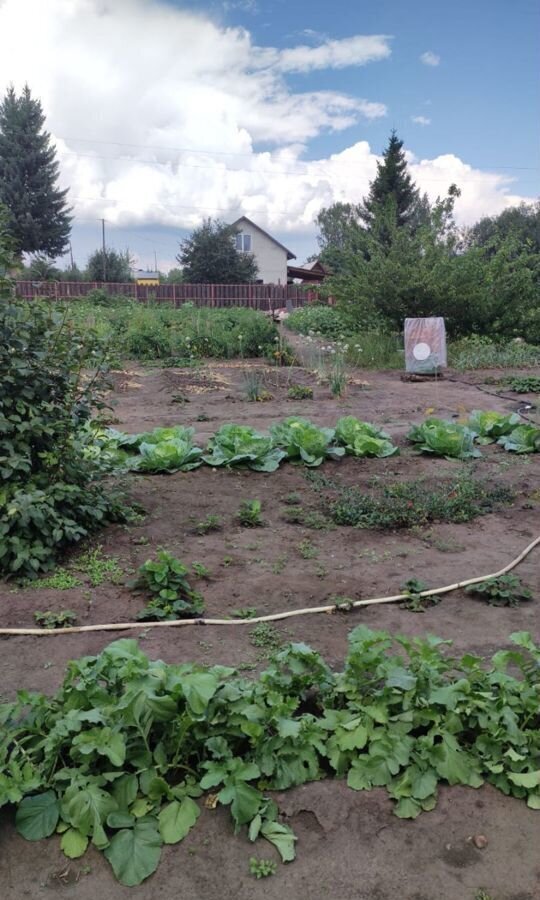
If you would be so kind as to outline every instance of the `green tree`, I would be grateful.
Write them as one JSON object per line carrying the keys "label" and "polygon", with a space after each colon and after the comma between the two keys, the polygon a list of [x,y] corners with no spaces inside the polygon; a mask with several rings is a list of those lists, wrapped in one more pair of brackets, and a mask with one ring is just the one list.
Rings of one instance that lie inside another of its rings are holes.
{"label": "green tree", "polygon": [[[371,183],[368,195],[364,200],[359,209],[360,217],[368,228],[374,226],[383,209],[394,210],[396,226],[400,227],[411,224],[414,220],[420,201],[420,194],[409,173],[403,149],[403,142],[398,137],[394,129],[391,133],[388,145],[384,151],[382,162],[377,161],[377,175]],[[392,206],[387,202],[392,200]]]}
{"label": "green tree", "polygon": [[104,252],[102,249],[97,250],[89,257],[86,270],[86,277],[88,281],[93,282],[122,283],[132,281],[132,274],[131,269],[134,261],[130,254],[128,249],[123,252],[118,252],[112,249],[106,248]]}
{"label": "green tree", "polygon": [[52,260],[43,255],[36,255],[30,260],[29,269],[29,275],[32,280],[43,281],[49,281],[58,280],[61,276],[60,270],[55,266]]}
{"label": "green tree", "polygon": [[57,185],[59,168],[54,147],[50,144],[50,136],[44,129],[45,120],[40,101],[32,98],[30,88],[26,85],[19,97],[11,86],[0,104],[0,200],[8,210],[8,228],[13,240],[14,251],[20,259],[21,253],[39,253],[54,258],[62,254],[67,246],[71,225],[70,209],[66,200],[67,190],[60,190]]}
{"label": "green tree", "polygon": [[533,204],[524,204],[506,209],[497,216],[483,218],[473,225],[465,234],[465,240],[468,247],[488,247],[491,253],[495,253],[505,239],[511,236],[515,238],[535,252],[540,254],[540,200]]}
{"label": "green tree", "polygon": [[234,243],[236,229],[218,220],[208,219],[180,244],[180,251],[176,258],[183,267],[184,282],[189,283],[211,283],[220,284],[249,283],[256,280],[258,269],[253,254],[236,251]]}
{"label": "green tree", "polygon": [[185,280],[183,270],[179,268],[172,268],[168,273],[165,279],[165,283],[170,284],[177,284],[181,283]]}

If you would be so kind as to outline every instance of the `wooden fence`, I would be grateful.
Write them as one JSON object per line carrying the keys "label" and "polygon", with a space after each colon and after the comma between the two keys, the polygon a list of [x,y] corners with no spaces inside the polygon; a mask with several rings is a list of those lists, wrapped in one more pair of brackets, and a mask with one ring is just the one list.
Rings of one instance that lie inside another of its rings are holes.
{"label": "wooden fence", "polygon": [[316,292],[296,285],[232,284],[219,285],[215,284],[161,284],[157,286],[138,285],[134,283],[104,283],[51,281],[47,282],[27,281],[18,280],[16,284],[16,292],[19,297],[30,300],[41,298],[47,298],[55,300],[75,300],[83,298],[95,289],[102,289],[112,296],[129,297],[142,303],[167,303],[178,307],[189,301],[197,306],[216,308],[223,308],[231,306],[242,306],[267,311],[283,308],[297,308],[317,298]]}

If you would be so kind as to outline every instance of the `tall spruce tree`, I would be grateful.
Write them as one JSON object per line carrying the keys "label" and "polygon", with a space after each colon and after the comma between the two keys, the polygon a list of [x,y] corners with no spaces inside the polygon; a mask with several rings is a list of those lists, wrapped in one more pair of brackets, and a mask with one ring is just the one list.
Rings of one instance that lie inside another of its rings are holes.
{"label": "tall spruce tree", "polygon": [[388,145],[383,153],[383,162],[377,162],[377,175],[370,185],[369,193],[360,208],[360,216],[368,228],[372,226],[381,215],[393,211],[397,227],[413,224],[420,204],[420,195],[408,171],[402,142],[398,137],[396,131],[392,130]]}
{"label": "tall spruce tree", "polygon": [[45,117],[39,100],[33,98],[27,84],[19,97],[11,85],[0,104],[0,201],[7,207],[8,219],[7,226],[13,241],[14,250],[19,257],[24,253],[38,253],[54,259],[65,251],[69,238],[71,223],[70,209],[66,200],[67,190],[60,190],[57,185],[59,167],[55,149],[50,143],[50,136],[44,129]]}

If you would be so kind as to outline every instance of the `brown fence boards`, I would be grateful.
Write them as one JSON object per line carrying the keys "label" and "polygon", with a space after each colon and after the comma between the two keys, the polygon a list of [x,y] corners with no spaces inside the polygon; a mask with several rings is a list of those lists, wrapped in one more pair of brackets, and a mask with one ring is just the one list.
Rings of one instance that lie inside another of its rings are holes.
{"label": "brown fence boards", "polygon": [[316,298],[316,292],[297,285],[233,284],[218,285],[214,284],[163,284],[156,286],[147,286],[134,283],[59,282],[54,281],[42,282],[27,280],[18,280],[16,284],[16,292],[19,297],[29,300],[43,298],[58,300],[71,300],[82,299],[95,289],[102,289],[112,296],[130,297],[142,303],[164,302],[180,306],[189,301],[198,306],[214,308],[225,308],[229,306],[243,306],[265,311],[283,308],[287,306],[297,307]]}

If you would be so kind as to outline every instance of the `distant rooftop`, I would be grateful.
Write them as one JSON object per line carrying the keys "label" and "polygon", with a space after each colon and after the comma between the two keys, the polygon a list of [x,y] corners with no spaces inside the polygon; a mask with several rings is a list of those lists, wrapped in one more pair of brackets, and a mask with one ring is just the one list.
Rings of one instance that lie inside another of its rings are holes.
{"label": "distant rooftop", "polygon": [[159,279],[159,272],[153,271],[144,270],[138,269],[140,270],[135,270],[134,274],[136,278],[143,279],[143,278],[148,279]]}

